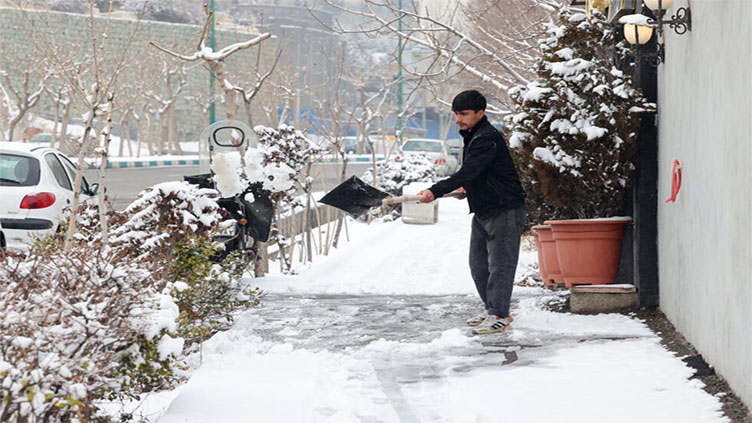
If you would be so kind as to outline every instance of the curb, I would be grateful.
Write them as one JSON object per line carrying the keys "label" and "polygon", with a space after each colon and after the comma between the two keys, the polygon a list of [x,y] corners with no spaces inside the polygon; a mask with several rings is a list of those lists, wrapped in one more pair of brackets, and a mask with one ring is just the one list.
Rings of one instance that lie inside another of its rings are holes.
{"label": "curb", "polygon": [[[106,167],[107,169],[130,168],[155,167],[160,166],[194,165],[199,165],[199,159],[173,159],[171,160],[152,160],[138,161],[108,162]],[[88,163],[87,169],[97,169],[97,168]]]}
{"label": "curb", "polygon": [[[349,162],[372,162],[372,158],[368,157],[351,157],[345,156],[344,161]],[[339,158],[320,158],[316,161],[319,163],[336,163],[343,161]],[[385,159],[382,157],[378,157],[376,161],[382,161]]]}
{"label": "curb", "polygon": [[[166,166],[195,165],[199,165],[201,160],[195,159],[171,159],[169,160],[155,160],[133,161],[108,161],[107,165],[107,169],[135,168]],[[345,157],[345,162],[371,162],[373,159],[366,157]],[[337,158],[320,158],[316,161],[319,163],[334,163],[341,162],[341,160]],[[98,169],[90,164],[87,164],[87,170]],[[377,159],[377,161],[384,161],[383,157]]]}

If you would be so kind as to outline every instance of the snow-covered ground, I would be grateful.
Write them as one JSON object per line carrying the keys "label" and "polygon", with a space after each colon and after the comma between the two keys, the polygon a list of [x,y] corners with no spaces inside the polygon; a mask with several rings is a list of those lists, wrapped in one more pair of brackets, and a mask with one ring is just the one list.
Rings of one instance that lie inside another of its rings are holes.
{"label": "snow-covered ground", "polygon": [[[435,225],[408,225],[401,222],[347,225],[350,241],[295,276],[273,275],[254,281],[267,293],[261,307],[242,313],[232,329],[218,334],[204,344],[200,356],[191,357],[192,373],[187,383],[176,390],[149,397],[137,412],[161,423],[212,422],[596,422],[724,422],[718,399],[704,392],[700,381],[690,379],[693,371],[660,344],[659,338],[638,320],[619,314],[584,316],[549,312],[543,305],[560,300],[560,295],[539,288],[515,287],[512,330],[501,334],[473,336],[463,321],[480,311],[466,262],[470,218],[464,201],[441,200],[439,222]],[[519,272],[536,260],[535,252],[522,250]]]}

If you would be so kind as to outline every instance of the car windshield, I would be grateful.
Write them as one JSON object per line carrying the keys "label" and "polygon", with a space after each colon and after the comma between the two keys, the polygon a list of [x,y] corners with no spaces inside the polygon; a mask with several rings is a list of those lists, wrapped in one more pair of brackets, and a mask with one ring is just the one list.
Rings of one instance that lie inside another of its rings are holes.
{"label": "car windshield", "polygon": [[402,149],[405,151],[436,152],[441,152],[441,143],[437,142],[430,141],[408,140],[403,144]]}
{"label": "car windshield", "polygon": [[38,160],[32,157],[3,153],[0,156],[0,186],[34,186],[38,184],[40,179],[40,166]]}

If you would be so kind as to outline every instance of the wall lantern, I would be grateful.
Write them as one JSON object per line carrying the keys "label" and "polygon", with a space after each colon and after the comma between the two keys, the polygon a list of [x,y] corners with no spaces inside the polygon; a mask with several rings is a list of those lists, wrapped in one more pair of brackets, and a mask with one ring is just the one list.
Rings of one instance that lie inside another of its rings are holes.
{"label": "wall lantern", "polygon": [[627,15],[620,18],[619,22],[624,24],[623,30],[625,38],[630,44],[637,45],[642,45],[647,43],[652,38],[653,28],[651,25],[651,20],[648,16],[642,15]]}
{"label": "wall lantern", "polygon": [[639,55],[649,60],[649,62],[655,66],[664,61],[663,30],[663,25],[668,24],[679,36],[691,30],[691,12],[689,7],[684,7],[677,9],[677,12],[669,19],[664,19],[667,9],[673,5],[674,0],[643,0],[646,7],[650,8],[655,14],[657,18],[653,19],[647,16],[641,14],[637,14],[622,16],[618,21],[624,25],[624,35],[626,40],[631,44],[638,46],[647,43],[652,37],[654,28],[658,34],[659,40],[657,40],[655,52],[643,52],[638,50]]}

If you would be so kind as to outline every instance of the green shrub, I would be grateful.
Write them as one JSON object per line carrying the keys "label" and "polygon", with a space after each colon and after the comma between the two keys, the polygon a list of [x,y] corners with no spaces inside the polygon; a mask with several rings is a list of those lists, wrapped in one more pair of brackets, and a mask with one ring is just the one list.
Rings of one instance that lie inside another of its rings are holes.
{"label": "green shrub", "polygon": [[260,293],[242,279],[243,271],[248,265],[248,257],[232,251],[221,263],[212,263],[211,258],[217,255],[217,247],[205,239],[198,238],[192,241],[179,244],[170,267],[170,291],[180,310],[178,333],[190,345],[203,341],[218,331],[228,328],[234,320],[233,316],[236,311],[258,305]]}

